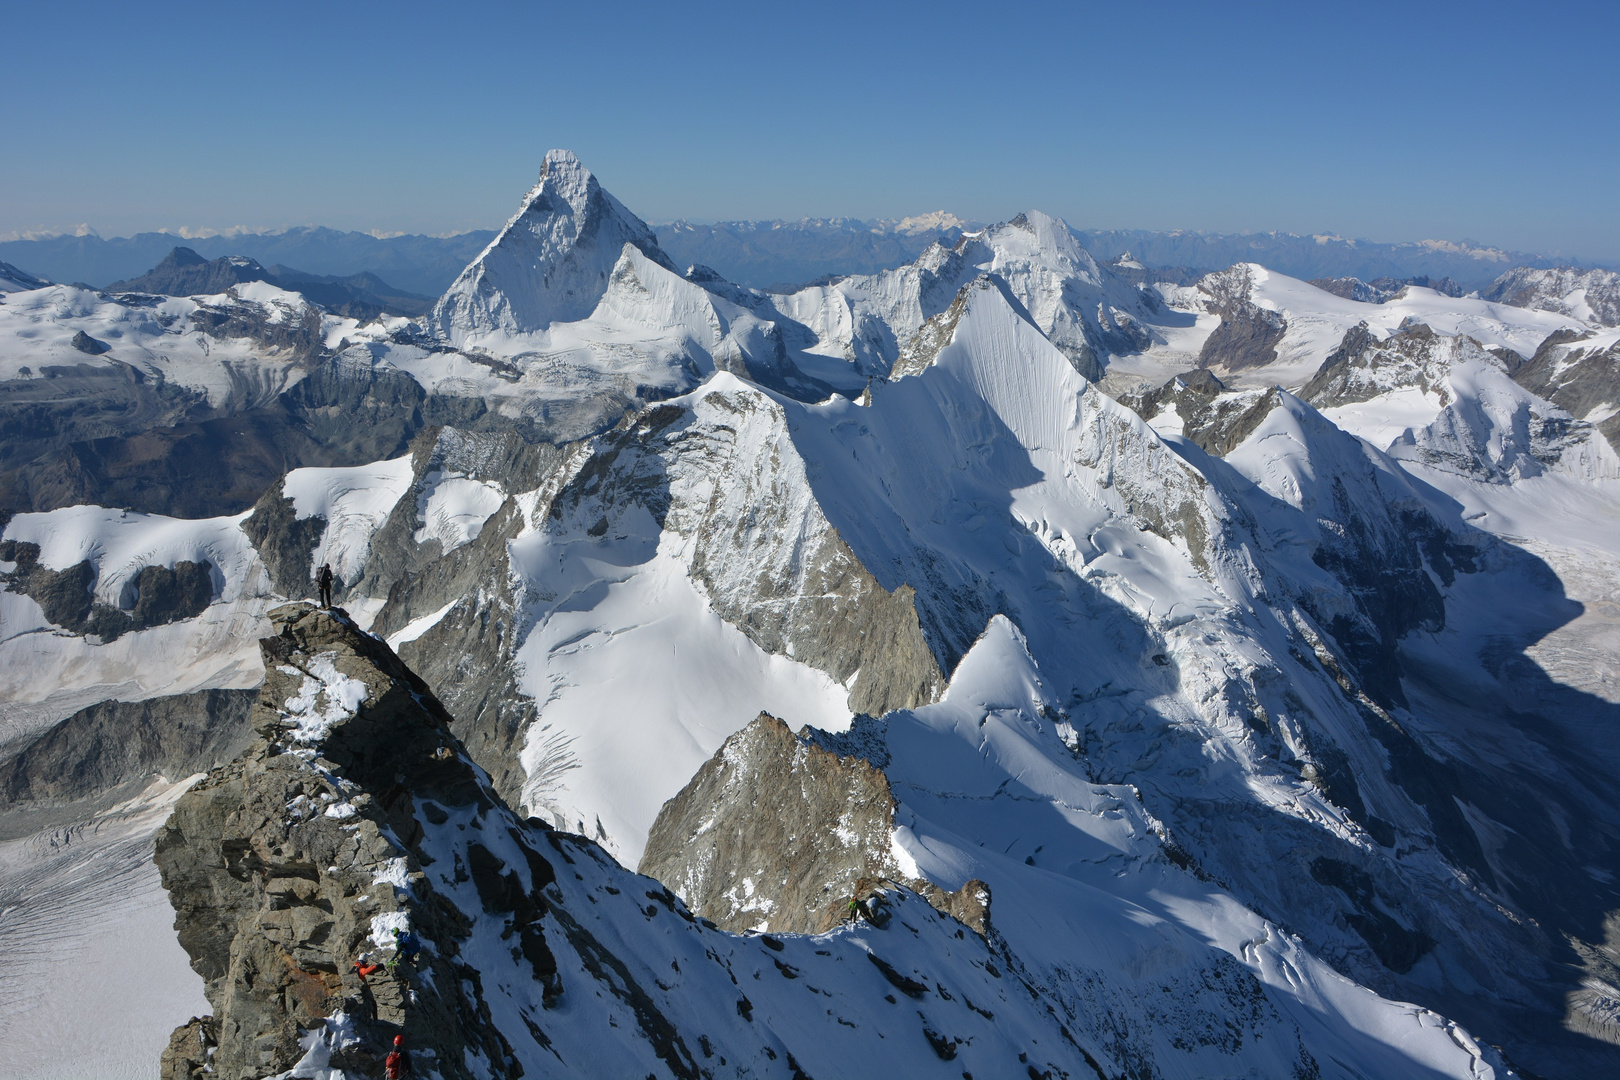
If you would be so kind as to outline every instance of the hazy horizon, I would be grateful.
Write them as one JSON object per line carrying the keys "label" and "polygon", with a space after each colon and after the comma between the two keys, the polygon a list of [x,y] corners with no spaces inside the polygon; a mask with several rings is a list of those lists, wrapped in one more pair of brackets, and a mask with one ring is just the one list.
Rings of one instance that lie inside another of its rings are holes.
{"label": "hazy horizon", "polygon": [[[341,229],[315,221],[269,227],[239,227],[191,229],[187,227],[161,227],[111,235],[86,224],[60,232],[0,233],[0,243],[58,239],[64,237],[92,237],[111,242],[133,239],[141,235],[162,235],[175,238],[177,248],[186,246],[186,242],[245,236],[274,236],[302,229],[329,228],[342,233],[353,232],[384,240],[418,236],[447,239],[479,232],[497,232],[505,223],[505,219],[493,224],[443,233],[417,233],[368,229]],[[1217,236],[1285,235],[1339,239],[1355,243],[1392,244],[1447,243],[1524,255],[1565,258],[1582,265],[1620,265],[1620,257],[1594,256],[1548,249],[1517,249],[1472,237],[1409,236],[1405,237],[1344,236],[1319,230],[1300,232],[1277,229],[1246,229],[1227,233],[1193,228],[1147,229],[1127,225],[1103,227],[1068,221],[1070,227],[1080,233],[1088,230]],[[761,222],[831,221],[898,222],[907,217],[952,211],[938,210],[887,218],[846,215],[836,218],[807,215],[772,218],[677,218],[647,222],[656,230],[681,222],[704,226]],[[965,223],[975,226],[994,224],[954,215]]]}

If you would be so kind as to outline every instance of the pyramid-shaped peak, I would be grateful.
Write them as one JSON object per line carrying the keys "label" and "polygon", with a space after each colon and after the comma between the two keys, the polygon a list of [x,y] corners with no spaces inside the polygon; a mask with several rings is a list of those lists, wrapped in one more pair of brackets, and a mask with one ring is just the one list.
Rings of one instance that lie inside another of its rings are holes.
{"label": "pyramid-shaped peak", "polygon": [[546,153],[537,183],[527,193],[518,212],[439,300],[432,317],[433,332],[453,345],[492,347],[494,337],[531,334],[547,330],[553,323],[578,321],[589,316],[606,290],[610,274],[627,243],[672,273],[677,271],[660,248],[650,227],[605,190],[571,151],[557,148]]}
{"label": "pyramid-shaped peak", "polygon": [[1015,266],[1040,267],[1066,275],[1077,275],[1095,285],[1100,281],[1101,273],[1094,259],[1079,241],[1064,220],[1037,210],[1029,210],[1000,225],[993,226],[976,235],[975,239],[995,253],[991,269],[1001,272]]}
{"label": "pyramid-shaped peak", "polygon": [[1062,219],[1037,210],[1030,210],[1020,214],[1000,229],[991,230],[996,233],[1015,228],[1032,236],[1040,249],[1054,253],[1060,253],[1073,258],[1083,250],[1067,223]]}
{"label": "pyramid-shaped peak", "polygon": [[546,152],[537,183],[525,200],[526,205],[536,194],[548,188],[578,207],[582,207],[592,191],[600,187],[593,174],[589,171],[572,151],[565,149],[553,149]]}

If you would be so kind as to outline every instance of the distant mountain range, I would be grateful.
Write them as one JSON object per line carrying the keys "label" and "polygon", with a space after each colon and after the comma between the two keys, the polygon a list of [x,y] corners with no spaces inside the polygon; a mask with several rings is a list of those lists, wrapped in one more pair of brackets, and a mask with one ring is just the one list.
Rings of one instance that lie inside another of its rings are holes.
{"label": "distant mountain range", "polygon": [[678,221],[654,226],[661,248],[682,268],[691,265],[709,266],[727,279],[755,288],[782,289],[832,276],[875,273],[910,263],[935,242],[952,247],[965,231],[978,227],[943,211],[902,220],[816,219],[718,222],[709,225]]}
{"label": "distant mountain range", "polygon": [[399,290],[368,271],[342,277],[314,274],[278,264],[267,268],[254,259],[236,254],[208,260],[189,247],[175,247],[158,265],[139,277],[110,284],[108,289],[174,296],[196,296],[222,293],[234,285],[260,280],[299,293],[332,312],[367,321],[383,313],[411,316],[425,314],[435,298]]}
{"label": "distant mountain range", "polygon": [[[1515,267],[1548,268],[1578,264],[1567,258],[1498,249],[1470,241],[1379,242],[1278,232],[1227,234],[1174,231],[1076,229],[1076,237],[1100,261],[1114,261],[1127,254],[1149,271],[1181,283],[1240,262],[1255,262],[1300,279],[1452,278],[1464,291],[1487,288],[1498,276]],[[909,264],[936,241],[949,246],[980,225],[940,212],[895,221],[840,218],[697,223],[677,221],[652,226],[661,249],[682,269],[694,264],[710,267],[725,279],[754,288],[783,289],[830,276],[873,273]],[[208,260],[238,254],[266,265],[295,266],[310,274],[335,278],[368,272],[409,293],[432,296],[441,294],[496,235],[483,229],[447,237],[406,235],[388,238],[321,227],[301,227],[278,232],[187,239],[184,244]],[[133,237],[63,236],[0,243],[0,259],[44,279],[102,286],[142,274],[165,257],[180,238],[171,233],[140,233]]]}
{"label": "distant mountain range", "polygon": [[[297,266],[306,274],[344,277],[367,271],[410,293],[437,296],[495,235],[493,231],[475,231],[448,237],[409,235],[381,239],[363,232],[344,232],[324,227],[300,227],[278,232],[184,239],[184,244],[208,260],[231,255],[251,257],[264,265]],[[99,288],[143,274],[167,256],[182,238],[168,232],[149,232],[126,238],[106,239],[92,235],[0,242],[0,258],[34,275],[63,283],[81,282]]]}
{"label": "distant mountain range", "polygon": [[1075,230],[1081,242],[1098,260],[1112,260],[1128,253],[1147,267],[1184,267],[1215,271],[1240,262],[1256,262],[1278,272],[1303,279],[1355,277],[1367,282],[1379,278],[1410,279],[1415,277],[1452,278],[1466,291],[1484,288],[1508,270],[1517,267],[1549,268],[1574,264],[1570,258],[1497,249],[1468,240],[1458,242],[1431,240],[1396,243],[1384,243],[1319,234],[1305,235],[1282,232],[1219,234],[1192,231],[1106,230]]}

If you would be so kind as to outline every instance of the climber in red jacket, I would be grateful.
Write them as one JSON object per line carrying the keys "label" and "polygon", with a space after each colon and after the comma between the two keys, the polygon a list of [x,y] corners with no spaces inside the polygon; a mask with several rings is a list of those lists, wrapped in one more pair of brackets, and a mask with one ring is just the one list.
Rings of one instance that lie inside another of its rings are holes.
{"label": "climber in red jacket", "polygon": [[399,1080],[409,1074],[410,1066],[408,1056],[404,1048],[404,1039],[402,1035],[395,1035],[393,1049],[384,1060],[386,1080]]}

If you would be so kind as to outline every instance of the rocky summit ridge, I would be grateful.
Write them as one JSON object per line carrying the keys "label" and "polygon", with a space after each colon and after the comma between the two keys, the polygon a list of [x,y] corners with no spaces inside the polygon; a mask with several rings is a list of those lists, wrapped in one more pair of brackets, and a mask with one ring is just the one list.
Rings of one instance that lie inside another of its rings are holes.
{"label": "rocky summit ridge", "polygon": [[258,737],[238,759],[211,772],[182,797],[157,839],[155,857],[175,910],[178,935],[205,983],[213,1013],[177,1028],[162,1059],[162,1080],[380,1076],[385,1056],[401,1036],[416,1077],[830,1077],[872,1069],[901,1076],[923,1061],[939,1062],[941,1074],[1068,1076],[1101,1073],[1072,1027],[1047,1010],[1005,949],[894,886],[873,888],[855,920],[820,939],[737,936],[695,916],[664,886],[624,870],[591,841],[513,814],[449,731],[448,716],[426,686],[381,642],[358,629],[344,612],[293,604],[271,613],[278,633],[263,642],[267,674],[251,719]]}

